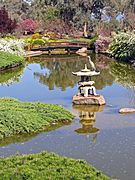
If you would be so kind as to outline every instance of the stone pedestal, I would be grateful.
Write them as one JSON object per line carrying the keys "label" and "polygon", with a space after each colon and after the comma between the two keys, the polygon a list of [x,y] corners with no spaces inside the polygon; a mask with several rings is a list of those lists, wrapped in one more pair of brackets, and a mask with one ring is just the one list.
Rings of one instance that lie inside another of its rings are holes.
{"label": "stone pedestal", "polygon": [[80,96],[74,95],[72,100],[73,104],[80,105],[101,105],[99,106],[104,105],[105,105],[105,100],[103,96],[101,95],[95,95],[97,96],[91,95],[87,97],[83,97],[85,96],[79,95]]}

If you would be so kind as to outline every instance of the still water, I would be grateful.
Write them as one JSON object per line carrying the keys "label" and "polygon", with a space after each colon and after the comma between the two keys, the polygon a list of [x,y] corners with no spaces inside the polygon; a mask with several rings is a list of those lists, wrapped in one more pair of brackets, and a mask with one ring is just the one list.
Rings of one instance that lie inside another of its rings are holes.
{"label": "still water", "polygon": [[49,56],[51,57],[44,56],[28,58],[25,67],[21,67],[11,71],[0,74],[0,97],[13,97],[23,101],[38,101],[55,104],[60,104],[72,111],[76,116],[72,124],[58,128],[54,130],[37,134],[25,136],[17,136],[0,142],[0,157],[13,155],[17,153],[36,153],[44,151],[54,152],[58,154],[79,159],[84,159],[111,177],[124,180],[135,180],[135,114],[122,115],[118,113],[118,110],[123,107],[135,107],[135,70],[128,65],[113,61],[106,57],[99,55],[91,55],[92,59],[96,64],[97,69],[102,73],[99,77],[93,78],[96,82],[97,93],[104,95],[107,104],[103,107],[91,106],[72,106],[72,96],[76,94],[77,90],[77,84],[78,78],[73,76],[71,72],[81,70],[87,62],[89,67],[89,63],[86,57],[76,56],[63,57]]}

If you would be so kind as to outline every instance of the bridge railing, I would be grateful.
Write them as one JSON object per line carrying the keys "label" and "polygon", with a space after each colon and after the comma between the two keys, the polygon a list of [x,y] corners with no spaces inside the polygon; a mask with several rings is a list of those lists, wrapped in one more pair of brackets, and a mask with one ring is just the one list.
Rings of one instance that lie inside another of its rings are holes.
{"label": "bridge railing", "polygon": [[54,46],[61,46],[59,47],[66,46],[71,46],[80,47],[80,46],[84,47],[88,47],[88,43],[82,42],[68,42],[64,41],[66,42],[48,42],[44,45],[49,47]]}

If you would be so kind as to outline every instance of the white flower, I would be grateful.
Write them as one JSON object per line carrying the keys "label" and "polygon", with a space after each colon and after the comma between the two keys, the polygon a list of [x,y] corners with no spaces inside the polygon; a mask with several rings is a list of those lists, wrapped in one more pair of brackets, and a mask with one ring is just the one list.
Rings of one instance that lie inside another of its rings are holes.
{"label": "white flower", "polygon": [[24,41],[20,39],[18,40],[10,40],[0,39],[0,51],[4,51],[7,52],[21,56],[25,55],[24,47],[25,43]]}

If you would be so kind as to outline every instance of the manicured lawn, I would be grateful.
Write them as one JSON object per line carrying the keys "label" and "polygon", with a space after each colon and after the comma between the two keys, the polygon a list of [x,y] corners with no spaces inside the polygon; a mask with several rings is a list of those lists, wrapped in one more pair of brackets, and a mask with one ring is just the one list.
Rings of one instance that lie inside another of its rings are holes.
{"label": "manicured lawn", "polygon": [[48,127],[49,127],[54,123],[58,123],[58,122],[62,123],[66,122],[70,122],[74,119],[74,115],[63,107],[59,105],[56,105],[46,104],[38,102],[21,102],[16,99],[8,98],[1,98],[0,101],[0,140],[4,137],[8,137],[15,134],[31,133],[35,132],[42,131]]}
{"label": "manicured lawn", "polygon": [[13,65],[18,64],[22,64],[24,62],[24,58],[20,56],[15,55],[7,52],[0,51],[0,70],[6,68],[4,69],[8,68]]}
{"label": "manicured lawn", "polygon": [[84,180],[109,180],[109,178],[98,171],[93,167],[84,161],[82,160],[76,160],[69,158],[59,156],[55,154],[51,154],[46,152],[42,152],[44,153],[36,154],[19,156],[15,156],[7,158],[1,158],[0,161],[0,179],[8,180],[10,179],[17,180],[21,179],[28,180]]}

